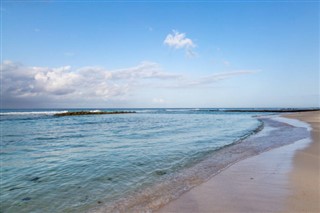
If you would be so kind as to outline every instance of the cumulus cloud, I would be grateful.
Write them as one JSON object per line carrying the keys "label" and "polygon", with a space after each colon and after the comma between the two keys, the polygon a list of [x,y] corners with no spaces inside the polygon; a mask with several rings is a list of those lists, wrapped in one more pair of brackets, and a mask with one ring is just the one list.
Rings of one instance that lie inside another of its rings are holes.
{"label": "cumulus cloud", "polygon": [[177,49],[181,49],[181,48],[185,49],[186,53],[186,54],[188,57],[192,57],[196,56],[196,54],[192,49],[196,47],[196,46],[193,41],[189,38],[187,38],[185,33],[179,33],[178,31],[174,30],[173,31],[173,32],[167,35],[164,41],[164,44],[174,48]]}
{"label": "cumulus cloud", "polygon": [[67,94],[72,93],[75,91],[76,87],[80,80],[80,76],[75,73],[71,72],[71,67],[69,66],[66,66],[62,67],[49,69],[51,68],[35,67],[31,68],[37,72],[34,75],[33,83],[32,87],[38,89],[38,91],[56,95],[63,95]]}
{"label": "cumulus cloud", "polygon": [[[39,103],[46,102],[50,107],[52,103],[65,103],[64,107],[69,103],[94,103],[103,103],[107,101],[123,101],[139,89],[158,88],[166,89],[175,88],[190,88],[199,87],[212,84],[219,81],[241,75],[251,74],[257,71],[243,70],[228,72],[218,73],[208,76],[197,78],[190,78],[180,75],[163,71],[158,63],[150,62],[142,62],[136,66],[132,67],[114,70],[109,70],[102,67],[90,67],[72,68],[71,66],[53,67],[25,66],[22,64],[10,61],[4,61],[1,65],[0,73],[1,87],[1,98],[3,103],[11,104],[11,106],[20,107],[20,104],[24,104],[28,103],[31,107],[39,106]],[[158,104],[165,103],[165,100],[161,98],[155,98],[151,101]]]}
{"label": "cumulus cloud", "polygon": [[175,30],[174,29],[172,34],[168,34],[165,40],[164,39],[164,44],[165,44],[171,47],[178,48],[176,49],[182,48],[186,48],[195,47],[195,45],[191,39],[187,38],[185,33],[179,33],[179,32]]}
{"label": "cumulus cloud", "polygon": [[134,67],[116,70],[109,70],[99,67],[83,67],[78,69],[74,69],[70,66],[66,66],[54,68],[44,67],[26,67],[21,64],[9,61],[4,61],[1,65],[1,81],[2,83],[1,94],[3,98],[14,98],[53,97],[80,99],[102,99],[107,100],[125,95],[132,91],[137,84],[143,79],[154,79],[158,80],[169,79],[176,79],[180,76],[163,72],[158,64],[151,62],[143,62]]}

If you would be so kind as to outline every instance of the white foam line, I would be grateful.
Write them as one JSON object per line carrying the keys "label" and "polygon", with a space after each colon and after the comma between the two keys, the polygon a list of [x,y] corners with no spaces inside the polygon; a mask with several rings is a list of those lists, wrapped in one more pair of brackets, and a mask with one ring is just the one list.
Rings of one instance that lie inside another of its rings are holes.
{"label": "white foam line", "polygon": [[312,129],[311,125],[310,125],[307,123],[297,119],[285,118],[286,117],[276,116],[278,117],[273,117],[270,119],[284,123],[286,123],[292,126],[305,128],[309,131],[313,130]]}
{"label": "white foam line", "polygon": [[256,117],[258,118],[266,118],[274,120],[280,122],[288,124],[295,127],[300,127],[305,128],[309,131],[313,130],[312,129],[311,125],[310,125],[307,123],[297,119],[287,118],[280,116],[282,115],[276,114],[278,115],[266,115]]}
{"label": "white foam line", "polygon": [[34,111],[32,112],[6,112],[0,113],[0,115],[47,115],[59,113],[65,113],[69,111]]}

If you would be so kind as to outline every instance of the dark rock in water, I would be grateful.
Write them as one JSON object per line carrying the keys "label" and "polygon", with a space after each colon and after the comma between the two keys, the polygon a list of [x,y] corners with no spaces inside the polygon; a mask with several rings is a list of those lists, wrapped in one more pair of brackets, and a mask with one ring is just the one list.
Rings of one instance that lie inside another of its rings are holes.
{"label": "dark rock in water", "polygon": [[23,188],[24,187],[12,187],[14,188],[10,188],[9,191],[12,191]]}
{"label": "dark rock in water", "polygon": [[30,197],[26,197],[21,200],[23,201],[28,201],[32,199]]}
{"label": "dark rock in water", "polygon": [[40,178],[41,177],[35,177],[31,179],[30,180],[30,181],[37,182],[39,182]]}
{"label": "dark rock in water", "polygon": [[157,170],[155,173],[160,176],[163,175],[167,174],[167,172],[163,170]]}
{"label": "dark rock in water", "polygon": [[72,116],[89,115],[93,115],[110,114],[122,114],[137,113],[134,111],[108,111],[110,112],[102,111],[77,111],[76,112],[72,112],[58,113],[53,115],[56,116]]}
{"label": "dark rock in water", "polygon": [[102,204],[102,202],[101,201],[97,201],[98,204]]}
{"label": "dark rock in water", "polygon": [[114,179],[110,177],[107,178],[108,181],[112,181]]}

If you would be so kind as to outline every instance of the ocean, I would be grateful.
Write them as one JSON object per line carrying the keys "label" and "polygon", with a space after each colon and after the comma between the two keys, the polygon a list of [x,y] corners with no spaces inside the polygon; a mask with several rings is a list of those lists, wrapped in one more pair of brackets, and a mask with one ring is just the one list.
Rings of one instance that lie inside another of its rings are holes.
{"label": "ocean", "polygon": [[[1,212],[98,212],[102,210],[112,212],[116,210],[125,211],[131,208],[138,211],[148,211],[163,203],[175,198],[185,191],[202,182],[229,163],[229,159],[238,159],[235,147],[239,146],[236,150],[249,150],[256,145],[257,153],[270,147],[261,143],[258,148],[258,143],[244,146],[241,141],[262,129],[263,123],[261,119],[257,119],[256,115],[266,115],[270,113],[226,112],[220,109],[123,109],[137,112],[132,114],[112,114],[57,117],[53,115],[59,112],[74,111],[78,109],[48,109],[44,110],[35,109],[31,110],[1,110],[1,193],[0,198]],[[283,132],[287,131],[290,135],[293,131],[276,120],[264,122],[264,126],[269,132],[281,127]],[[302,128],[296,128],[301,137],[307,134]],[[86,109],[90,110],[107,110],[105,109]]]}

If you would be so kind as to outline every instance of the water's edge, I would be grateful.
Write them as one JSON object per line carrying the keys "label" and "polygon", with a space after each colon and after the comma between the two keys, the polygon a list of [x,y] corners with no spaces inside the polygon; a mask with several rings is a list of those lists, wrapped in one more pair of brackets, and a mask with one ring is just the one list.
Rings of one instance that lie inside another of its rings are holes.
{"label": "water's edge", "polygon": [[211,178],[232,165],[242,160],[279,147],[290,144],[305,138],[310,137],[310,128],[302,125],[293,126],[290,122],[278,117],[264,117],[256,118],[260,121],[260,125],[252,132],[244,136],[239,140],[231,144],[221,148],[208,155],[205,159],[193,166],[182,170],[174,174],[167,175],[158,183],[146,189],[139,191],[133,193],[112,203],[105,203],[91,208],[88,212],[152,212],[160,208],[171,201],[178,198],[184,193],[196,186],[207,181]]}

